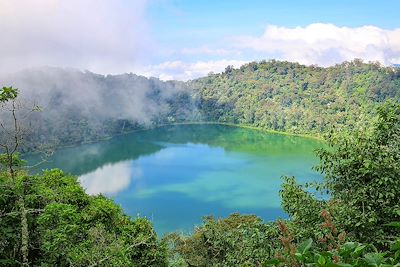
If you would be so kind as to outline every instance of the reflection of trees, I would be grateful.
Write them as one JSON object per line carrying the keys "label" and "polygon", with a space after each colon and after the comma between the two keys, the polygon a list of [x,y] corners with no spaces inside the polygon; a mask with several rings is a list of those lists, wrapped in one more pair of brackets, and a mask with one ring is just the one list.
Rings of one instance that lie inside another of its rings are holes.
{"label": "reflection of trees", "polygon": [[[90,172],[107,163],[115,163],[126,160],[139,158],[141,156],[153,154],[162,149],[167,145],[162,143],[184,144],[189,143],[206,144],[213,147],[223,147],[226,151],[275,155],[295,155],[308,154],[315,148],[320,146],[321,144],[315,141],[298,137],[275,134],[269,134],[259,131],[240,128],[223,125],[197,124],[193,125],[177,125],[161,127],[150,130],[137,132],[125,135],[118,136],[110,140],[92,144],[83,145],[71,148],[62,149],[55,154],[47,164],[40,166],[41,169],[56,166],[60,166],[66,171],[77,175],[81,175]],[[27,160],[34,160],[33,156]]]}
{"label": "reflection of trees", "polygon": [[291,136],[279,134],[266,133],[261,131],[223,125],[197,124],[191,125],[178,125],[159,128],[148,133],[154,136],[154,140],[158,140],[170,143],[197,143],[208,144],[209,146],[222,147],[226,150],[236,152],[256,153],[259,154],[266,153],[271,154],[272,152],[277,155],[282,153],[296,155],[312,152],[316,148],[321,146],[322,144],[316,141],[295,136]]}
{"label": "reflection of trees", "polygon": [[[128,134],[130,135],[119,136],[107,141],[92,144],[88,144],[70,148],[66,148],[56,152],[50,160],[35,170],[37,171],[41,169],[52,168],[55,166],[61,167],[64,171],[72,173],[75,175],[81,175],[90,172],[107,163],[115,163],[126,160],[132,159],[136,159],[141,156],[152,154],[162,149],[162,146],[153,143],[145,142],[136,139],[134,134]],[[35,161],[35,155],[27,158],[28,161]]]}

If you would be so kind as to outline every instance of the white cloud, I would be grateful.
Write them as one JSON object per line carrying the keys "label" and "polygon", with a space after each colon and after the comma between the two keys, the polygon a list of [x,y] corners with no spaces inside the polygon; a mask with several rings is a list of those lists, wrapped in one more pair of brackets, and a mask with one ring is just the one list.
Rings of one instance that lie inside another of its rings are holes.
{"label": "white cloud", "polygon": [[190,63],[181,61],[168,61],[157,65],[153,65],[145,67],[141,70],[137,71],[141,74],[145,76],[151,76],[160,78],[162,80],[170,80],[175,79],[184,81],[204,76],[211,72],[215,72],[216,73],[224,71],[228,65],[233,65],[234,67],[238,67],[248,62],[249,61],[237,60],[233,60],[221,59],[223,60],[207,61],[199,61]]}
{"label": "white cloud", "polygon": [[131,1],[117,0],[113,1],[103,0],[0,0],[0,72],[13,72],[22,68],[42,66],[74,67],[104,74],[136,71],[140,74],[158,77],[163,80],[175,79],[186,80],[204,76],[211,72],[222,72],[227,65],[239,66],[249,61],[273,58],[299,62],[305,64],[315,64],[326,66],[357,58],[369,61],[379,61],[385,64],[400,63],[400,28],[391,30],[371,26],[355,27],[341,27],[331,24],[316,23],[303,27],[290,28],[268,25],[261,36],[222,36],[213,43],[199,44],[194,47],[181,47],[178,39],[173,48],[152,42],[149,33],[155,31],[150,31],[146,18],[146,10],[149,0],[135,0]]}
{"label": "white cloud", "polygon": [[289,28],[272,25],[267,26],[265,31],[260,37],[248,36],[241,36],[232,38],[235,47],[241,49],[247,49],[276,55],[276,58],[292,61],[296,61],[305,64],[315,64],[327,66],[356,58],[360,58],[367,61],[379,61],[385,64],[391,64],[396,62],[400,56],[400,28],[392,30],[387,30],[372,26],[366,26],[354,28],[346,27],[339,27],[332,24],[315,23],[304,27]]}
{"label": "white cloud", "polygon": [[211,48],[207,46],[199,46],[201,47],[191,48],[183,48],[181,52],[184,55],[199,55],[197,54],[206,55],[210,55],[225,56],[231,54],[233,54],[240,55],[240,51],[230,50],[231,49],[217,48]]}
{"label": "white cloud", "polygon": [[149,46],[144,11],[146,4],[146,0],[137,0],[129,2],[121,0],[116,1],[98,0],[30,0],[26,1],[18,0],[1,0],[0,5],[0,31],[1,35],[0,50],[0,71],[11,72],[22,68],[48,65],[52,66],[71,67],[90,70],[102,73],[109,73],[126,72],[136,63],[137,59]]}

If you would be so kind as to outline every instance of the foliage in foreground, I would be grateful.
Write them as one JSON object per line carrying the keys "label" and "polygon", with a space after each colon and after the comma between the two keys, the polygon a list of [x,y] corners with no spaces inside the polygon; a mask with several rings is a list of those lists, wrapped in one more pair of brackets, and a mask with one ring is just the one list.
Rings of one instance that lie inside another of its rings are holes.
{"label": "foliage in foreground", "polygon": [[[267,259],[272,257],[279,242],[277,228],[272,224],[264,224],[261,219],[253,215],[245,215],[233,214],[224,219],[216,219],[212,217],[205,217],[203,225],[195,229],[191,236],[183,236],[176,234],[171,234],[165,237],[174,253],[174,261],[178,259],[184,262],[189,266],[256,266]],[[179,266],[187,266],[185,265],[176,265]]]}
{"label": "foliage in foreground", "polygon": [[[332,223],[332,218],[326,210],[323,210],[321,215],[325,222],[320,225],[320,229],[323,230],[323,235],[315,243],[311,237],[297,244],[293,242],[294,236],[288,226],[282,221],[277,222],[281,234],[280,238],[282,246],[273,259],[267,261],[264,266],[291,266],[298,267],[303,266],[352,267],[365,267],[372,266],[381,267],[400,266],[400,236],[392,243],[390,247],[384,251],[380,251],[372,244],[363,244],[358,242],[346,241],[346,232],[338,233],[336,226]],[[400,227],[398,221],[384,226],[389,227]],[[400,210],[396,212],[400,217]]]}
{"label": "foliage in foreground", "polygon": [[325,175],[325,187],[330,193],[336,204],[336,217],[339,224],[358,241],[372,243],[381,247],[387,246],[386,241],[392,241],[398,232],[384,225],[398,219],[395,211],[400,208],[400,107],[398,103],[389,102],[378,108],[378,117],[370,132],[366,131],[356,131],[344,138],[330,137],[331,150],[320,150],[318,154],[321,162],[317,169]]}
{"label": "foliage in foreground", "polygon": [[42,175],[31,176],[20,173],[15,180],[11,180],[7,172],[0,172],[0,265],[7,266],[19,266],[21,262],[21,215],[17,203],[22,195],[24,200],[28,218],[29,240],[28,248],[29,263],[36,266],[165,266],[165,248],[157,239],[156,235],[149,221],[143,218],[131,219],[123,213],[121,208],[117,206],[110,200],[102,196],[88,196],[78,182],[76,177],[66,175],[60,170],[47,171]]}

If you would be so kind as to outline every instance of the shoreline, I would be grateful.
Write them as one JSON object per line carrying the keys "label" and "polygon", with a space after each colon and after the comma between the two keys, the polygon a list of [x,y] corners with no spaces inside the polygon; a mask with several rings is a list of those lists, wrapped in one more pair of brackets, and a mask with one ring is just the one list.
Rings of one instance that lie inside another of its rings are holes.
{"label": "shoreline", "polygon": [[300,134],[292,133],[284,131],[280,131],[262,128],[260,127],[243,124],[239,124],[223,122],[210,122],[204,121],[206,122],[188,122],[164,124],[158,125],[148,129],[152,129],[160,127],[178,125],[199,125],[203,124],[208,125],[206,124],[213,125],[222,125],[240,128],[249,129],[263,132],[267,133],[283,135],[289,136],[293,136],[311,139],[319,141],[324,141],[324,140],[321,136],[308,134]]}
{"label": "shoreline", "polygon": [[[263,128],[249,125],[223,122],[201,121],[195,121],[191,122],[179,122],[163,124],[155,125],[149,127],[144,129],[139,129],[128,131],[123,132],[102,138],[82,142],[73,144],[59,146],[55,151],[59,149],[70,148],[82,145],[92,144],[98,142],[106,141],[118,136],[130,134],[137,132],[146,131],[162,127],[174,126],[185,125],[221,125],[240,128],[258,131],[271,134],[275,134],[287,136],[298,137],[310,139],[317,141],[323,142],[325,140],[319,136],[307,134],[299,134],[287,132],[268,129]],[[25,155],[33,155],[37,153],[29,153],[29,152]]]}

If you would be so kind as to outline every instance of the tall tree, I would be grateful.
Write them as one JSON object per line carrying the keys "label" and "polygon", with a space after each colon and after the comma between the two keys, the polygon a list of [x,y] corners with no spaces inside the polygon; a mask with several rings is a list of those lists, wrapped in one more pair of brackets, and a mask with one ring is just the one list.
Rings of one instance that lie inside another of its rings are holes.
{"label": "tall tree", "polygon": [[377,109],[378,115],[371,131],[363,130],[356,131],[346,136],[332,137],[330,141],[331,149],[321,149],[318,154],[322,162],[317,169],[324,173],[326,178],[326,185],[333,198],[342,203],[346,210],[346,216],[342,222],[350,232],[354,233],[357,239],[366,242],[381,243],[393,239],[393,231],[385,225],[390,222],[396,220],[397,215],[395,211],[400,208],[400,103],[389,101]]}
{"label": "tall tree", "polygon": [[23,143],[24,138],[27,132],[20,121],[28,117],[31,112],[36,110],[36,106],[24,114],[22,109],[23,105],[17,100],[18,93],[17,89],[10,87],[3,87],[0,91],[1,118],[0,121],[0,165],[7,170],[11,183],[7,185],[19,189],[18,196],[16,200],[15,207],[17,207],[17,211],[6,214],[0,214],[3,216],[13,216],[18,215],[20,219],[20,253],[22,260],[22,266],[29,266],[29,238],[28,215],[29,212],[36,212],[36,211],[28,209],[25,202],[25,186],[22,182],[21,186],[16,182],[19,168],[22,166],[23,162],[19,157],[19,150]]}

